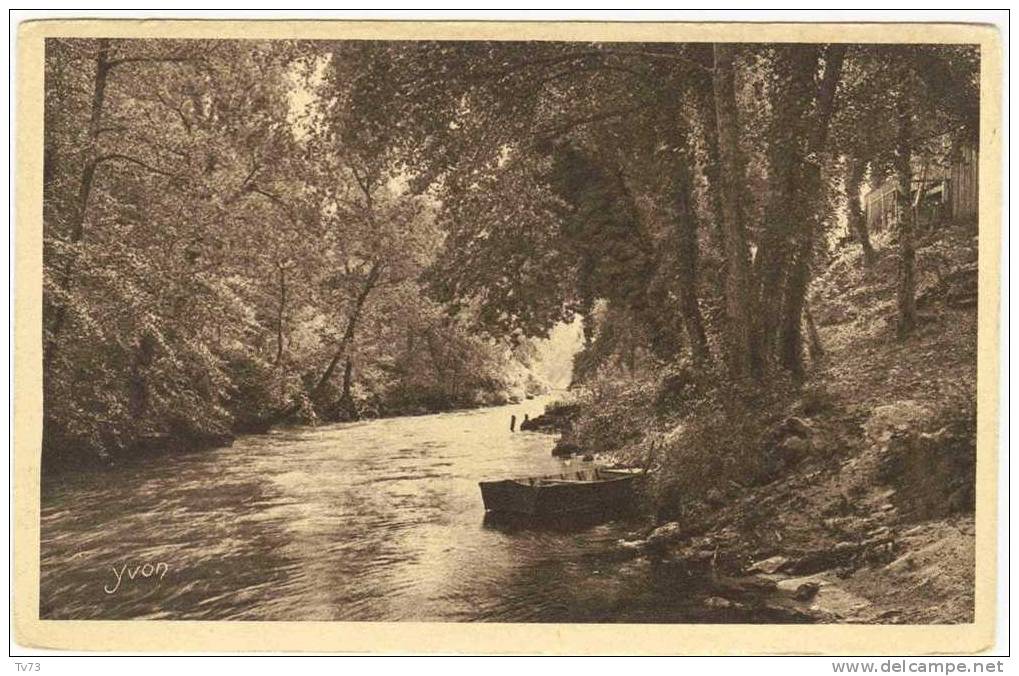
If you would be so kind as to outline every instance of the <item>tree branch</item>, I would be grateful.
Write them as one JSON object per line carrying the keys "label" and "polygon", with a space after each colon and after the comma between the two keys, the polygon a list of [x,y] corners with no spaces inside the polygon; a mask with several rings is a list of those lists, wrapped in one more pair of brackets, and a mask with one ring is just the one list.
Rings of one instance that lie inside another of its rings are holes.
{"label": "tree branch", "polygon": [[245,191],[258,194],[268,199],[279,207],[285,214],[292,225],[297,226],[297,222],[289,207],[284,203],[282,199],[275,195],[258,187],[257,185],[252,184],[247,187]]}
{"label": "tree branch", "polygon": [[546,141],[550,141],[560,137],[579,127],[589,124],[626,115],[643,110],[654,104],[649,103],[641,105],[607,111],[585,117],[573,119],[559,125],[550,129],[537,131],[536,136],[541,139]]}
{"label": "tree branch", "polygon": [[132,63],[203,63],[202,59],[192,57],[174,56],[146,56],[142,57],[123,57],[111,60],[107,62],[107,67],[111,69],[117,66]]}
{"label": "tree branch", "polygon": [[173,178],[181,178],[178,174],[166,171],[152,166],[141,160],[125,155],[117,153],[112,153],[97,158],[94,162],[94,166],[97,167],[106,162],[117,160],[127,162],[148,170],[149,172]]}

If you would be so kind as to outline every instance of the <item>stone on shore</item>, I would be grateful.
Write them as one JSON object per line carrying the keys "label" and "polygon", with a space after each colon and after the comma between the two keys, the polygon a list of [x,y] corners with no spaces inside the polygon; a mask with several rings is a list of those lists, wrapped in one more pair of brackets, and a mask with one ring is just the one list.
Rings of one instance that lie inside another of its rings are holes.
{"label": "stone on shore", "polygon": [[681,525],[677,522],[670,522],[654,529],[647,538],[646,542],[648,547],[654,549],[662,549],[668,545],[678,541],[682,536],[682,530]]}
{"label": "stone on shore", "polygon": [[756,573],[774,574],[788,564],[789,560],[788,558],[780,555],[776,555],[755,563],[747,569],[747,572]]}

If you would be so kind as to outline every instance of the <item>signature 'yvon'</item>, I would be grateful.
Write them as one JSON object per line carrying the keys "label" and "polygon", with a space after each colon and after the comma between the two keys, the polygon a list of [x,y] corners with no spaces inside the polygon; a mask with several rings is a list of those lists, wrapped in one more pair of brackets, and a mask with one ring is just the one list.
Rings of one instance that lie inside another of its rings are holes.
{"label": "signature 'yvon'", "polygon": [[108,594],[115,594],[121,587],[124,581],[125,574],[129,581],[138,578],[146,579],[156,577],[160,580],[168,573],[169,569],[168,564],[164,562],[159,562],[155,564],[147,563],[130,567],[126,563],[121,565],[119,569],[116,567],[110,567],[116,580],[112,585],[108,584],[104,585],[104,591]]}

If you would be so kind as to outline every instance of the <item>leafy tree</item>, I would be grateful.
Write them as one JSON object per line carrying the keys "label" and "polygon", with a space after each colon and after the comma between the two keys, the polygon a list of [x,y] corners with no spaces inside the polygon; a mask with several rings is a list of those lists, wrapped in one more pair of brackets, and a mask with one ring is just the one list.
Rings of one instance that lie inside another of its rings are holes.
{"label": "leafy tree", "polygon": [[[534,340],[581,315],[586,347],[576,360],[575,379],[628,376],[672,362],[693,365],[733,383],[762,383],[776,373],[804,377],[804,322],[814,358],[822,353],[806,300],[826,238],[841,209],[870,261],[869,237],[859,200],[861,183],[896,176],[899,186],[915,185],[913,157],[952,154],[950,139],[974,140],[977,130],[979,54],[967,46],[458,42],[126,40],[52,40],[47,43],[44,160],[44,368],[46,447],[112,452],[164,433],[201,443],[235,430],[259,430],[287,420],[331,419],[496,402],[537,386],[527,369]],[[905,337],[916,323],[915,198],[902,189],[898,229],[898,330]]]}
{"label": "leafy tree", "polygon": [[909,336],[916,324],[915,218],[913,159],[919,155],[937,158],[945,154],[947,137],[958,141],[975,139],[979,126],[979,54],[975,48],[964,46],[907,45],[859,45],[851,50],[848,61],[845,91],[846,107],[835,123],[836,144],[851,159],[847,166],[862,162],[868,163],[874,184],[886,177],[894,176],[898,186],[898,299],[897,331],[900,337]]}

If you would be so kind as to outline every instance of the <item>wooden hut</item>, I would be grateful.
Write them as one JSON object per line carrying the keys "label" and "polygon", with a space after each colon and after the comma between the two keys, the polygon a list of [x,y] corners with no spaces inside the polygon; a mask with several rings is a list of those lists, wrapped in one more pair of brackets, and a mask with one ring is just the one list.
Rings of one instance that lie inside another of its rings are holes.
{"label": "wooden hut", "polygon": [[[949,155],[950,161],[946,163],[939,162],[927,157],[915,157],[912,168],[911,202],[917,207],[918,225],[923,228],[930,228],[949,218],[955,220],[975,216],[978,210],[978,153],[972,144],[961,144]],[[868,228],[872,231],[879,231],[890,227],[897,222],[899,216],[897,176],[890,176],[865,195],[864,200]]]}
{"label": "wooden hut", "polygon": [[978,215],[978,154],[976,148],[972,145],[965,145],[960,148],[955,159],[950,168],[949,177],[949,201],[953,219],[959,219]]}

